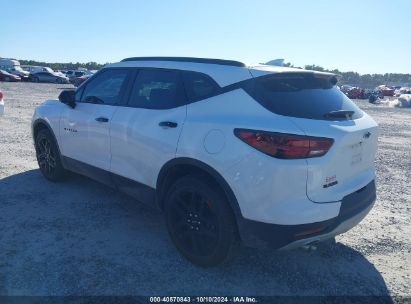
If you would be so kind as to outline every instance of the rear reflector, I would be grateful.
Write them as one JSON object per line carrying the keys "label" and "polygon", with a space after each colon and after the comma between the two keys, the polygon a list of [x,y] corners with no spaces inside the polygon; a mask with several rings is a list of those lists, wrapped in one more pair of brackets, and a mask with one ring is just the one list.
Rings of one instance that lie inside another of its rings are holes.
{"label": "rear reflector", "polygon": [[3,95],[4,96],[2,92],[0,90],[0,100],[3,99]]}
{"label": "rear reflector", "polygon": [[294,235],[297,237],[305,236],[317,233],[324,230],[327,227],[321,226],[319,227],[318,227],[308,230],[300,232]]}
{"label": "rear reflector", "polygon": [[234,134],[243,141],[254,148],[268,155],[282,159],[295,159],[317,157],[322,156],[328,152],[334,141],[333,139],[327,138],[306,136],[272,132],[244,129],[235,129]]}

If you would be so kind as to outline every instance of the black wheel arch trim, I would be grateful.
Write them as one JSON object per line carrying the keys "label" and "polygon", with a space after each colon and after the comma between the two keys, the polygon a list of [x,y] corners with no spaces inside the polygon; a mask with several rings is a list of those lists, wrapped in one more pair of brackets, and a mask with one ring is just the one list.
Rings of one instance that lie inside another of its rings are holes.
{"label": "black wheel arch trim", "polygon": [[157,194],[157,203],[159,208],[162,209],[162,202],[165,196],[167,189],[163,189],[163,185],[167,178],[168,171],[174,167],[181,165],[188,165],[196,168],[210,175],[223,191],[234,213],[237,223],[239,230],[241,230],[241,223],[244,219],[241,212],[237,199],[234,193],[229,185],[222,175],[213,168],[207,164],[201,161],[192,158],[184,157],[179,157],[171,160],[164,164],[159,173],[156,184]]}
{"label": "black wheel arch trim", "polygon": [[37,118],[32,125],[32,135],[34,143],[35,145],[35,139],[36,141],[35,134],[35,130],[38,125],[41,124],[45,125],[46,127],[50,132],[56,144],[58,151],[59,155],[61,155],[61,154],[58,142],[53,130],[50,125],[47,121],[41,118]]}

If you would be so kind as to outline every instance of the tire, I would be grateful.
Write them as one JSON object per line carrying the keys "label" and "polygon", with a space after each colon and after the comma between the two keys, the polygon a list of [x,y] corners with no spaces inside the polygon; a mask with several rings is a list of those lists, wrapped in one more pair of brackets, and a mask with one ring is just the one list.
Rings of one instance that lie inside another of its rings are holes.
{"label": "tire", "polygon": [[41,172],[45,178],[49,180],[54,182],[63,180],[66,175],[67,171],[63,167],[61,161],[60,153],[54,138],[51,133],[48,129],[43,129],[38,132],[36,137],[35,144],[36,156],[39,167]]}
{"label": "tire", "polygon": [[7,76],[6,76],[4,80],[4,81],[9,82],[11,81],[11,78]]}
{"label": "tire", "polygon": [[235,222],[234,215],[224,195],[211,183],[201,176],[189,175],[177,180],[171,187],[167,193],[165,200],[165,216],[167,228],[172,241],[182,255],[194,264],[203,267],[210,267],[219,265],[231,259],[239,244],[239,240]]}
{"label": "tire", "polygon": [[38,83],[39,82],[39,78],[37,77],[33,77],[32,80],[32,82]]}

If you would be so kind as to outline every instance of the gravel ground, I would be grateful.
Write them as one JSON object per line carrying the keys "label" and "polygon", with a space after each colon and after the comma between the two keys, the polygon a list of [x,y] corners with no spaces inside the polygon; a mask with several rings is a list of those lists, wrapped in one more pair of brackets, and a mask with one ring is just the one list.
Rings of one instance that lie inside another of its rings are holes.
{"label": "gravel ground", "polygon": [[377,177],[378,197],[375,207],[362,223],[338,238],[335,245],[320,245],[316,251],[297,250],[285,252],[266,250],[243,249],[232,263],[220,268],[204,270],[193,266],[179,255],[168,238],[161,214],[135,202],[131,199],[84,177],[74,176],[63,183],[50,183],[42,177],[36,164],[30,129],[30,122],[34,107],[47,98],[56,98],[63,85],[22,83],[0,83],[0,89],[5,93],[6,113],[0,120],[0,295],[185,295],[189,294],[218,295],[411,295],[411,241],[411,188],[409,184],[411,177],[411,109],[400,109],[373,105],[358,100],[359,105],[375,118],[382,127],[377,158]]}

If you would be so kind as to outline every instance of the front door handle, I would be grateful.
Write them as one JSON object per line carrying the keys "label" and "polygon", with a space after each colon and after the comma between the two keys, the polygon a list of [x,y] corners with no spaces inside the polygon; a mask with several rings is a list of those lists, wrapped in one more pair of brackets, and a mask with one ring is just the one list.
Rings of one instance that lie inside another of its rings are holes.
{"label": "front door handle", "polygon": [[96,121],[101,122],[107,122],[110,120],[108,118],[104,117],[99,117],[95,119]]}
{"label": "front door handle", "polygon": [[167,128],[175,128],[179,125],[175,122],[167,121],[163,121],[159,123],[159,126]]}

